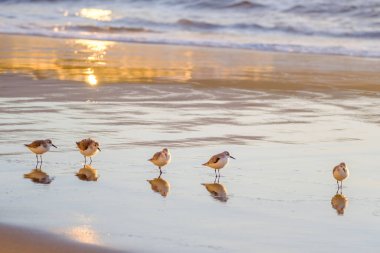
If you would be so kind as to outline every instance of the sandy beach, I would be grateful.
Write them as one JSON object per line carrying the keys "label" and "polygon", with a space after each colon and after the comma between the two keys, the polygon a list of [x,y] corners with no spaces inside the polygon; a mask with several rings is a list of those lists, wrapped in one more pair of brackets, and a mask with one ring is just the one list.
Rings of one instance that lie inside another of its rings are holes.
{"label": "sandy beach", "polygon": [[[378,248],[380,202],[377,194],[380,178],[377,169],[380,159],[378,155],[380,96],[380,60],[375,58],[260,52],[250,50],[124,43],[97,40],[63,39],[1,34],[0,40],[0,157],[2,196],[0,207],[0,227],[1,252],[83,252],[112,252],[109,248],[130,252],[329,252],[337,250],[348,252],[376,252]],[[44,155],[43,171],[54,179],[48,184],[38,184],[22,176],[35,168],[35,156],[22,145],[38,138],[51,138],[59,148]],[[103,150],[94,158],[93,166],[100,175],[97,181],[81,181],[75,175],[83,166],[83,158],[76,149],[74,142],[87,137],[97,138]],[[206,185],[214,184],[214,171],[201,166],[212,154],[228,150],[236,159],[221,171],[220,185],[214,186],[222,195],[218,198]],[[165,193],[149,183],[158,178],[158,169],[146,160],[163,147],[171,148],[173,160],[161,177]],[[336,184],[331,175],[332,167],[344,160],[350,167],[353,176],[344,182],[343,197],[336,198]]]}
{"label": "sandy beach", "polygon": [[34,230],[9,226],[7,225],[0,225],[0,235],[1,251],[7,253],[19,253],[17,252],[34,253],[38,252],[41,253],[46,253],[55,252],[59,253],[70,252],[77,253],[81,252],[98,253],[117,253],[122,251],[111,250],[86,244],[81,244],[71,241],[63,239],[57,236],[54,236],[50,234]]}
{"label": "sandy beach", "polygon": [[1,53],[0,71],[4,73],[14,73],[26,75],[38,80],[50,79],[57,80],[77,81],[91,86],[113,84],[190,84],[199,87],[220,87],[227,86],[236,88],[290,90],[320,90],[351,89],[378,91],[378,84],[379,60],[375,58],[366,58],[342,56],[279,53],[234,49],[128,43],[121,43],[110,41],[75,39],[63,39],[16,35],[0,35],[1,43],[0,47]]}

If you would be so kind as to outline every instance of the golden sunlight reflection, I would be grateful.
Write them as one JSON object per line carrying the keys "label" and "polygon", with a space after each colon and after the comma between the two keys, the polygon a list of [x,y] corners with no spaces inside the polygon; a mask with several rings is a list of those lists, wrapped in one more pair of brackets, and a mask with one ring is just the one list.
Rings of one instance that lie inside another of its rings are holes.
{"label": "golden sunlight reflection", "polygon": [[[75,44],[86,48],[79,51],[81,55],[85,55],[85,59],[88,60],[91,64],[102,65],[106,65],[106,63],[104,59],[108,49],[116,43],[108,41],[89,40],[79,39],[80,40],[75,40]],[[78,54],[78,50],[74,50],[76,51],[74,53]]]}
{"label": "golden sunlight reflection", "polygon": [[90,19],[92,19],[100,21],[111,21],[112,19],[112,11],[110,10],[101,9],[91,8],[83,8],[77,14],[78,16]]}
{"label": "golden sunlight reflection", "polygon": [[[275,72],[275,67],[271,65],[273,61],[270,54],[263,63],[252,66],[250,58],[245,61],[239,61],[247,55],[245,51],[234,51],[228,57],[236,60],[227,61],[220,60],[227,57],[222,51],[215,49],[194,48],[178,46],[174,47],[170,46],[120,43],[108,41],[81,39],[64,39],[60,40],[30,36],[19,39],[9,36],[0,36],[0,51],[4,53],[0,60],[0,72],[20,73],[33,75],[36,79],[56,78],[60,80],[69,80],[83,82],[92,86],[104,83],[169,83],[199,83],[212,86],[213,81],[229,82],[236,86],[235,80],[248,81],[250,86],[252,81],[257,82],[264,80]],[[31,50],[21,51],[17,49],[26,47]],[[57,50],[63,48],[66,50]]]}
{"label": "golden sunlight reflection", "polygon": [[105,52],[109,47],[114,45],[115,43],[116,42],[107,41],[95,40],[77,39],[76,41],[75,39],[75,44],[79,44],[80,45],[85,46],[92,51],[97,52]]}
{"label": "golden sunlight reflection", "polygon": [[101,244],[99,238],[99,237],[95,231],[88,226],[86,225],[82,225],[84,226],[79,226],[72,228],[68,231],[68,236],[73,239],[77,241],[82,243],[93,244]]}
{"label": "golden sunlight reflection", "polygon": [[92,86],[94,86],[98,84],[98,82],[97,78],[94,74],[94,70],[90,68],[88,69],[83,73],[86,75],[86,80],[85,78],[86,83],[87,83]]}
{"label": "golden sunlight reflection", "polygon": [[98,82],[96,76],[92,74],[91,74],[87,76],[86,81],[86,82],[92,86],[98,85],[97,84]]}

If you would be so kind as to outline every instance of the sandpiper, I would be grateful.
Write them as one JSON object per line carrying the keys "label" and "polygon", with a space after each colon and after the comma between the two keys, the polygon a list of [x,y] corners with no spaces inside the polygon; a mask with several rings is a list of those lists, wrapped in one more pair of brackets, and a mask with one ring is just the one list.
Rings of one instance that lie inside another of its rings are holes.
{"label": "sandpiper", "polygon": [[92,159],[91,157],[95,155],[98,151],[102,151],[101,150],[99,147],[99,143],[89,138],[88,139],[84,139],[79,142],[76,142],[77,147],[79,148],[79,152],[84,156],[85,160],[84,165],[86,165],[86,158],[89,157],[90,159],[90,164],[92,163]]}
{"label": "sandpiper", "polygon": [[[228,163],[229,158],[236,159],[230,155],[229,152],[225,151],[225,152],[218,154],[215,155],[210,158],[209,161],[201,165],[207,166],[215,170],[215,175],[220,177],[220,172],[219,170],[226,166]],[[217,169],[219,172],[219,176],[217,173]]]}
{"label": "sandpiper", "polygon": [[162,167],[170,163],[171,159],[171,155],[168,149],[166,148],[162,149],[164,150],[155,153],[152,158],[147,161],[149,161],[153,163],[155,165],[159,167],[160,173],[161,174],[162,172],[161,167]]}
{"label": "sandpiper", "polygon": [[[343,162],[338,165],[334,167],[333,171],[333,175],[336,180],[337,180],[338,188],[342,188],[342,181],[348,177],[349,176],[349,172],[348,168],[344,162]],[[339,185],[339,180],[341,183],[340,187]]]}
{"label": "sandpiper", "polygon": [[[27,148],[35,154],[36,154],[37,164],[40,162],[42,163],[42,153],[43,154],[50,150],[51,146],[57,148],[52,142],[50,139],[45,139],[47,140],[36,140],[29,144],[24,144]],[[39,162],[38,155],[41,157],[41,159]]]}

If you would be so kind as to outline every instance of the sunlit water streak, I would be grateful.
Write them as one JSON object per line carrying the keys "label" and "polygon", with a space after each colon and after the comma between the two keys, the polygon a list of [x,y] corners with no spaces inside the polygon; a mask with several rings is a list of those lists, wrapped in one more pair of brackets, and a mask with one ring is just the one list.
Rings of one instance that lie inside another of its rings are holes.
{"label": "sunlit water streak", "polygon": [[238,48],[272,51],[351,55],[366,57],[380,57],[379,37],[380,6],[377,0],[368,0],[364,2],[359,0],[341,1],[316,0],[304,1],[296,0],[278,1],[272,0],[260,1],[218,0],[220,1],[206,0],[188,1],[174,0],[138,1],[132,0],[114,1],[85,0],[67,1],[2,0],[0,11],[0,32],[57,37],[110,40],[115,41],[208,46]]}
{"label": "sunlit water streak", "polygon": [[[346,64],[329,68],[318,57],[306,64],[294,57],[249,55],[244,51],[226,55],[219,51],[183,48],[156,48],[114,44],[105,46],[106,42],[47,41],[51,48],[67,45],[52,58],[42,45],[31,38],[31,44],[14,42],[3,46],[0,63],[0,99],[0,157],[2,200],[0,206],[1,222],[43,229],[87,243],[145,252],[328,252],[335,247],[345,252],[376,252],[378,245],[380,202],[378,195],[380,175],[377,171],[380,159],[378,155],[380,96],[376,82],[378,78],[375,61],[356,61],[352,59],[335,59]],[[44,155],[43,171],[55,179],[49,184],[36,184],[22,177],[35,168],[35,156],[21,144],[40,138],[51,138],[58,148]],[[99,141],[102,149],[93,159],[93,168],[99,175],[98,181],[79,181],[75,174],[83,167],[83,158],[77,150],[74,142],[91,136]],[[214,171],[201,166],[211,155],[226,150],[236,157],[221,173],[219,196],[212,195],[202,184],[214,184]],[[343,193],[348,202],[343,216],[336,214],[342,203],[330,203],[336,193],[336,184],[332,177],[332,167],[343,160],[350,166],[351,177],[344,182]],[[165,168],[157,193],[147,181],[159,177],[158,169],[146,160],[161,147],[169,147],[173,156],[172,163]],[[94,56],[104,55],[102,67],[95,68]],[[128,62],[124,64],[111,54],[127,56]],[[85,77],[96,75],[97,85],[91,85]],[[296,69],[280,63],[286,60],[296,64]],[[146,64],[144,71],[137,70]]]}

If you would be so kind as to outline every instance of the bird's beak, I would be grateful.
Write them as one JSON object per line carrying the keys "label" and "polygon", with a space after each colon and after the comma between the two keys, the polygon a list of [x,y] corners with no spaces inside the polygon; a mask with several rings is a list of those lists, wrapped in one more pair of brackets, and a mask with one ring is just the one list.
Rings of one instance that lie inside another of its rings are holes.
{"label": "bird's beak", "polygon": [[56,148],[58,147],[53,144],[52,145],[52,146]]}
{"label": "bird's beak", "polygon": [[98,147],[97,149],[100,151],[102,150]]}
{"label": "bird's beak", "polygon": [[235,159],[234,157],[230,156],[229,155],[230,158]]}

